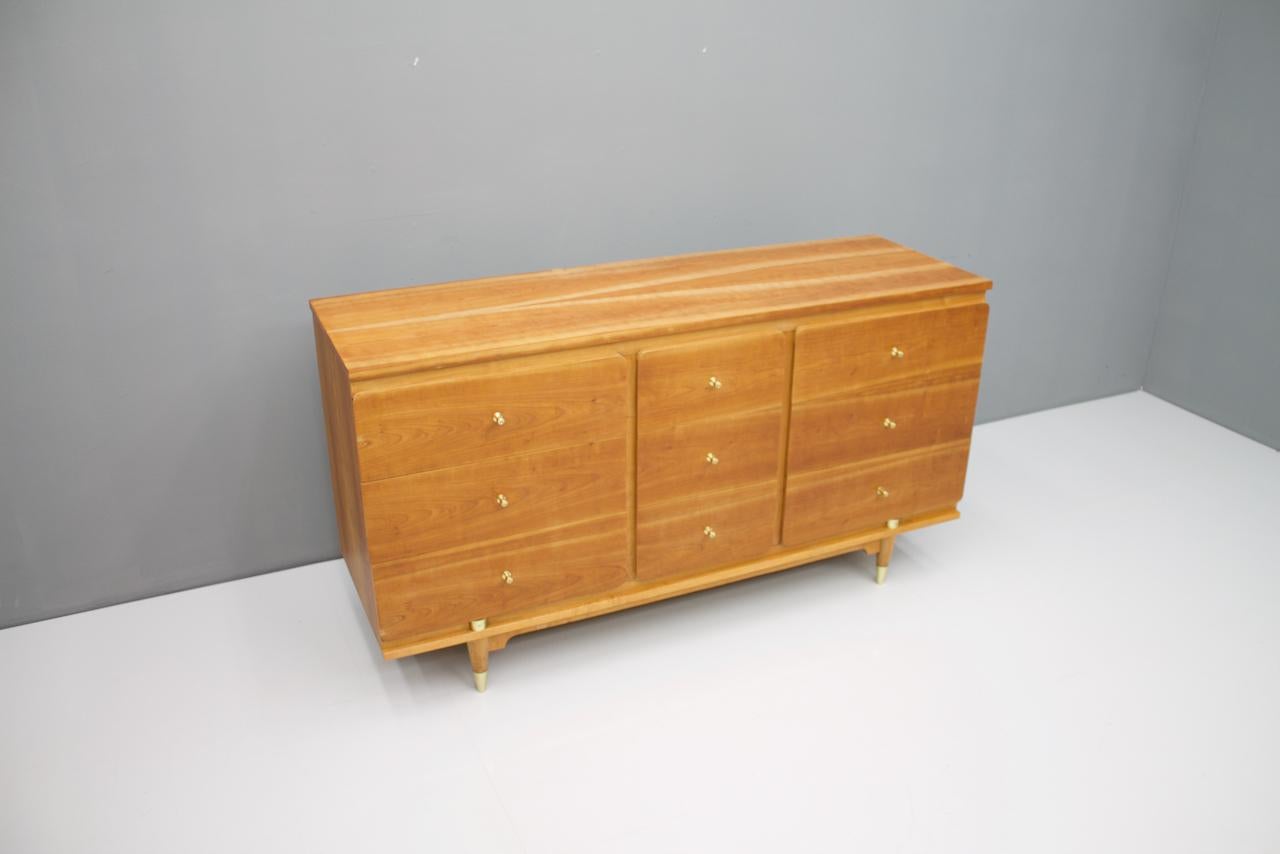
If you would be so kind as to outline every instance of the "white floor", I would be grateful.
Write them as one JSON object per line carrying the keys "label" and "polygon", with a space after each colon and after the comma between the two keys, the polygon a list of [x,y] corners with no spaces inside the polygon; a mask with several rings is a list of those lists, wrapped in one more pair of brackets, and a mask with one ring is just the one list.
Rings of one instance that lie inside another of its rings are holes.
{"label": "white floor", "polygon": [[1280,454],[1140,392],[987,425],[977,429],[962,520],[901,538],[887,585],[877,589],[867,555],[841,558],[711,592],[518,639],[492,659],[488,694],[474,693],[464,651],[447,650],[392,664],[380,660],[342,565],[332,562],[0,631],[0,852],[408,851],[649,852],[659,851],[1238,852],[1280,850]]}

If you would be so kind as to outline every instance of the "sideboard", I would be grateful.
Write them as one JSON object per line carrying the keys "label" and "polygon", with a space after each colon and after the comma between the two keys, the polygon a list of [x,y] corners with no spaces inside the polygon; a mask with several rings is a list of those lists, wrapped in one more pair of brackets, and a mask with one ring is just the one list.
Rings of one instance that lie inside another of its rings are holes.
{"label": "sideboard", "polygon": [[514,636],[856,551],[874,554],[876,581],[883,583],[897,536],[959,516],[986,333],[989,280],[874,235],[638,260],[316,299],[311,302],[341,551],[384,657],[395,658],[465,643],[479,691],[487,684],[488,656]]}

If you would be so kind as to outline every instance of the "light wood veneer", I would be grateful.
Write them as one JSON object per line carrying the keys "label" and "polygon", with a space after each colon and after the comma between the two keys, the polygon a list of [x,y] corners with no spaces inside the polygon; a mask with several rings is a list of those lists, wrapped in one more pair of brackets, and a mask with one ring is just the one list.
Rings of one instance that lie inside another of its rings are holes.
{"label": "light wood veneer", "polygon": [[515,635],[699,590],[852,550],[874,553],[880,582],[899,533],[955,518],[963,489],[985,337],[988,280],[878,237],[861,237],[642,260],[312,300],[340,545],[367,615],[387,658],[466,643],[480,690],[487,684],[488,656]]}

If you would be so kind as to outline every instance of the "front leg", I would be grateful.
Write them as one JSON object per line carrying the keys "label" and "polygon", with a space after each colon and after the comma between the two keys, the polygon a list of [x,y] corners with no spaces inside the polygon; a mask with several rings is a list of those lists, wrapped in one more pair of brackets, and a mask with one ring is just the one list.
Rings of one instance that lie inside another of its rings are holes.
{"label": "front leg", "polygon": [[[490,646],[488,638],[482,637],[467,643],[468,652],[473,672],[475,687],[478,692],[485,692],[487,685],[487,675]],[[473,620],[470,625],[473,631],[483,631],[487,626],[487,620]]]}
{"label": "front leg", "polygon": [[888,568],[895,542],[895,536],[892,535],[880,540],[878,549],[876,555],[876,584],[883,584],[886,578]]}

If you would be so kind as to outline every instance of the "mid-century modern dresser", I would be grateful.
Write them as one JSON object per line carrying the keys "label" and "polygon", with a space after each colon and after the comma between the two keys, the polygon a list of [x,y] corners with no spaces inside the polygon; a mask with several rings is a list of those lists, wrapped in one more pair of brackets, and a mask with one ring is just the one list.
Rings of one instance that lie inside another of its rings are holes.
{"label": "mid-century modern dresser", "polygon": [[311,301],[341,548],[366,614],[388,659],[466,643],[478,690],[486,686],[489,653],[521,634],[856,551],[875,554],[877,581],[882,582],[897,535],[954,518],[963,491],[985,336],[989,280],[874,235],[641,260],[319,299]]}

